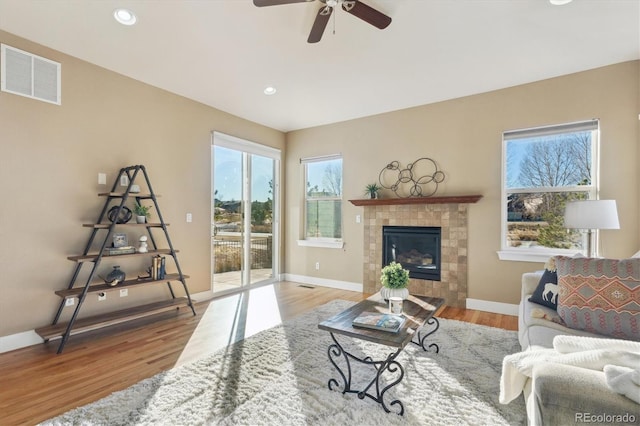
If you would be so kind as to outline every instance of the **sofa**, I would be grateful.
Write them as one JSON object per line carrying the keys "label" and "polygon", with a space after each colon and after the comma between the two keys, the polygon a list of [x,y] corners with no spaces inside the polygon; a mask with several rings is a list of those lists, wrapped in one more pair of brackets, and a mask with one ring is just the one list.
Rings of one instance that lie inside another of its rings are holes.
{"label": "sofa", "polygon": [[[599,424],[640,424],[640,406],[630,399],[611,390],[607,385],[604,372],[570,365],[551,363],[542,363],[534,366],[523,389],[529,425],[565,425],[582,423]],[[593,337],[601,339],[607,336],[565,326],[562,320],[555,309],[528,301],[541,281],[543,271],[522,274],[522,287],[518,318],[518,338],[523,351],[533,351],[553,348],[554,336],[565,335]]]}

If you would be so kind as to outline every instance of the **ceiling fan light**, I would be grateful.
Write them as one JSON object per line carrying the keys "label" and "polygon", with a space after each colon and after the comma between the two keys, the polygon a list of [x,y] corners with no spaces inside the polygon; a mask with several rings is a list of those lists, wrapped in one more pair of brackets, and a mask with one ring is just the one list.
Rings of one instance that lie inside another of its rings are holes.
{"label": "ceiling fan light", "polygon": [[137,22],[137,18],[135,14],[131,11],[123,8],[120,8],[115,10],[113,14],[116,21],[123,25],[129,26],[133,25]]}
{"label": "ceiling fan light", "polygon": [[573,0],[549,0],[549,1],[552,5],[559,6],[565,5],[571,2]]}

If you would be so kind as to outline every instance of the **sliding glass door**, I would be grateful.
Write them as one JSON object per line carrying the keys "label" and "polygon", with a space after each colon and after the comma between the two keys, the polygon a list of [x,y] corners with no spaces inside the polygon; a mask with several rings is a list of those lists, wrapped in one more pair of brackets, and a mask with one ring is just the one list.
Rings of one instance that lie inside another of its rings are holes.
{"label": "sliding glass door", "polygon": [[280,151],[215,132],[213,140],[212,153],[213,174],[212,225],[212,260],[213,270],[212,285],[214,293],[235,291],[253,284],[275,281],[278,250],[277,239],[277,219],[278,171],[280,156]]}

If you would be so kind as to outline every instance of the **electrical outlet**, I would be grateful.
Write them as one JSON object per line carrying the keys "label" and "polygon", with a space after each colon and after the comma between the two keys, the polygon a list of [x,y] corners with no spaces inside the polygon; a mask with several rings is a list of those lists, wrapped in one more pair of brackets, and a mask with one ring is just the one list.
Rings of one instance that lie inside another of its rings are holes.
{"label": "electrical outlet", "polygon": [[123,186],[127,186],[129,185],[129,181],[128,176],[123,174],[123,175],[120,176],[120,185]]}
{"label": "electrical outlet", "polygon": [[186,222],[191,223],[192,221],[192,213],[187,213],[186,216]]}
{"label": "electrical outlet", "polygon": [[99,293],[98,294],[98,301],[102,301],[106,300],[106,294],[105,292],[101,292]]}
{"label": "electrical outlet", "polygon": [[128,289],[124,288],[126,289],[120,289],[120,297],[124,297],[128,296]]}
{"label": "electrical outlet", "polygon": [[361,223],[361,215],[356,215],[356,223]]}
{"label": "electrical outlet", "polygon": [[74,306],[75,300],[74,298],[67,298],[65,301],[65,307]]}
{"label": "electrical outlet", "polygon": [[106,173],[98,173],[98,184],[101,185],[106,185]]}
{"label": "electrical outlet", "polygon": [[316,262],[315,267],[316,270],[319,270],[320,268],[320,263],[318,262]]}

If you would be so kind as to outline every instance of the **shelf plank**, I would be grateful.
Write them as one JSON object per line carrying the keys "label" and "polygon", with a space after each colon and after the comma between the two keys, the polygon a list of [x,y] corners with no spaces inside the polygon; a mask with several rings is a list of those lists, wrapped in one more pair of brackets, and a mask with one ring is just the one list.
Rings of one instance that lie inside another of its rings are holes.
{"label": "shelf plank", "polygon": [[391,205],[429,204],[466,204],[478,202],[483,196],[481,195],[469,195],[467,196],[453,196],[431,197],[390,198],[378,199],[357,199],[349,200],[354,206],[368,206]]}
{"label": "shelf plank", "polygon": [[[179,274],[167,274],[163,280],[139,279],[126,280],[114,286],[105,283],[97,284],[93,284],[89,286],[88,293],[107,292],[117,290],[124,288],[130,288],[154,284],[165,283],[171,281],[179,281]],[[67,298],[79,297],[79,296],[83,291],[85,287],[77,287],[75,288],[55,291],[55,294],[66,299]],[[186,279],[190,277],[187,274],[182,276]]]}
{"label": "shelf plank", "polygon": [[[171,249],[160,249],[158,250],[150,250],[146,253],[134,253],[114,255],[103,255],[103,258],[120,258],[142,256],[146,256],[160,254],[166,254],[171,255]],[[98,255],[96,252],[92,254],[71,256],[67,257],[68,260],[79,262],[94,261],[97,259]],[[179,252],[179,250],[174,250],[175,254]]]}
{"label": "shelf plank", "polygon": [[[163,224],[159,223],[146,223],[142,224],[134,223],[126,223],[122,224],[118,223],[116,226],[139,227],[144,227],[161,228]],[[99,224],[84,224],[81,226],[86,227],[100,229],[108,229],[111,225],[111,223],[103,223]],[[165,223],[166,227],[170,225],[169,223]]]}
{"label": "shelf plank", "polygon": [[[177,309],[184,306],[188,306],[188,299],[185,297],[178,298],[130,308],[122,310],[80,319],[75,321],[71,334],[73,335],[121,323],[167,311]],[[35,329],[36,333],[40,335],[43,339],[48,340],[61,338],[65,332],[68,324],[67,322]]]}
{"label": "shelf plank", "polygon": [[[105,193],[99,193],[98,196],[117,198],[121,198],[126,194],[123,192],[107,192]],[[146,199],[150,199],[154,197],[151,194],[147,193],[129,193],[129,196],[132,197]],[[156,194],[155,195],[156,198],[160,197],[160,195]]]}

